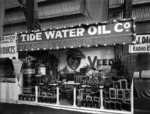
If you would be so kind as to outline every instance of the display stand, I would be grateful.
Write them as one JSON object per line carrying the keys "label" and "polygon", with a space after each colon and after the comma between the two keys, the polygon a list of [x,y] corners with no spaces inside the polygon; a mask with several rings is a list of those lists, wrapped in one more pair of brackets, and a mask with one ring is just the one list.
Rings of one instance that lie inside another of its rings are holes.
{"label": "display stand", "polygon": [[[77,86],[79,86],[79,83],[76,84],[76,83],[70,85],[74,85],[73,88],[73,105],[71,106],[64,105],[60,105],[59,100],[59,86],[57,84],[55,85],[56,89],[57,96],[56,101],[55,103],[51,103],[39,102],[38,101],[39,86],[35,86],[35,101],[23,101],[19,100],[18,103],[21,104],[26,104],[33,105],[44,106],[52,108],[61,109],[59,108],[66,110],[77,111],[81,112],[94,113],[100,113],[102,112],[103,114],[108,113],[112,113],[117,114],[115,113],[124,114],[133,114],[133,95],[132,97],[133,93],[133,84],[132,82],[131,89],[131,111],[127,111],[123,110],[119,111],[120,110],[115,110],[109,109],[109,110],[104,108],[103,99],[104,101],[103,91],[103,87],[101,86],[99,87],[100,97],[100,107],[99,109],[97,108],[81,107],[77,106],[76,102],[77,98],[76,93],[77,95]],[[67,84],[69,83],[64,83]]]}

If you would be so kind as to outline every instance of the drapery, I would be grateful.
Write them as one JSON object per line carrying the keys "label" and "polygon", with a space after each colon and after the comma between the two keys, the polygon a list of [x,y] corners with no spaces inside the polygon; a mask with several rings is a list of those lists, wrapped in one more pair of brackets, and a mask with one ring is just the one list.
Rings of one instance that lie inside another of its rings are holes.
{"label": "drapery", "polygon": [[99,22],[103,21],[107,21],[108,19],[108,14],[109,4],[109,0],[81,0],[80,9],[83,15],[84,15],[94,20]]}
{"label": "drapery", "polygon": [[5,6],[5,0],[0,0],[0,39],[3,35],[3,26],[4,20]]}
{"label": "drapery", "polygon": [[136,80],[134,84],[135,93],[136,97],[143,98],[145,98],[150,99],[150,80]]}

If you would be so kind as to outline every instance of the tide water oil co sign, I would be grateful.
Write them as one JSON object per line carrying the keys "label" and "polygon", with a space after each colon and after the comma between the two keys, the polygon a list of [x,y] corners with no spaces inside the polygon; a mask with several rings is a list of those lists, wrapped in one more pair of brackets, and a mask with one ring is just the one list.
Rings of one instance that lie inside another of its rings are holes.
{"label": "tide water oil co sign", "polygon": [[129,53],[150,53],[150,35],[137,35],[134,42],[136,43],[134,45],[130,45],[129,48]]}
{"label": "tide water oil co sign", "polygon": [[123,34],[127,34],[132,33],[132,21],[127,21],[123,22],[118,22],[107,24],[98,24],[82,26],[74,27],[70,28],[56,29],[44,31],[42,31],[31,33],[25,33],[18,35],[18,44],[27,43],[46,41],[53,40],[61,40],[65,39],[80,38],[94,38],[92,37],[104,38],[106,36],[108,37],[115,36]]}

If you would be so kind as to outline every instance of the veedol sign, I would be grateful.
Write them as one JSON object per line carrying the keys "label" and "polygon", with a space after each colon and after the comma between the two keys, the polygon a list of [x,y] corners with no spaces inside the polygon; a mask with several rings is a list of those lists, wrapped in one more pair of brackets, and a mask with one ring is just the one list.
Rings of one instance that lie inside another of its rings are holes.
{"label": "veedol sign", "polygon": [[61,40],[65,39],[80,38],[91,38],[95,37],[102,38],[106,36],[109,37],[117,35],[126,34],[132,33],[132,21],[127,21],[129,22],[121,22],[106,24],[101,25],[97,24],[88,26],[78,27],[68,28],[58,29],[43,31],[32,33],[27,33],[19,34],[18,37],[18,42],[19,44],[23,43],[36,42],[46,41],[53,40]]}
{"label": "veedol sign", "polygon": [[132,53],[149,53],[150,51],[150,35],[137,35],[134,42],[135,42],[135,45],[130,45],[129,48],[129,52]]}

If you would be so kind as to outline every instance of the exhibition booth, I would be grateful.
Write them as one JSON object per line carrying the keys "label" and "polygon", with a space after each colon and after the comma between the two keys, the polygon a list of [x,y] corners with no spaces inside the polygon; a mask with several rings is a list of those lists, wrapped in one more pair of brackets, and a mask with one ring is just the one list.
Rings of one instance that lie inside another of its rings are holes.
{"label": "exhibition booth", "polygon": [[18,55],[18,59],[13,61],[20,61],[19,63],[15,62],[17,69],[20,64],[19,69],[17,74],[16,72],[16,87],[18,91],[18,98],[17,102],[20,104],[24,104],[44,106],[53,108],[93,113],[104,112],[133,114],[133,84],[132,75],[129,74],[127,62],[123,60],[123,47],[128,47],[128,44],[132,43],[134,36],[134,20],[121,20],[105,23],[98,23],[87,25],[82,25],[71,27],[67,27],[56,29],[49,28],[48,30],[18,33],[18,37],[17,47]]}
{"label": "exhibition booth", "polygon": [[[136,37],[134,41],[134,44],[130,45],[129,52],[130,53],[136,56],[136,59],[137,63],[134,70],[134,91],[135,93],[134,97],[136,105],[135,106],[136,109],[146,110],[150,110],[150,108],[148,107],[150,103],[150,53],[150,36],[149,34],[146,34],[142,35],[136,35]],[[140,102],[140,106],[139,104]]]}

